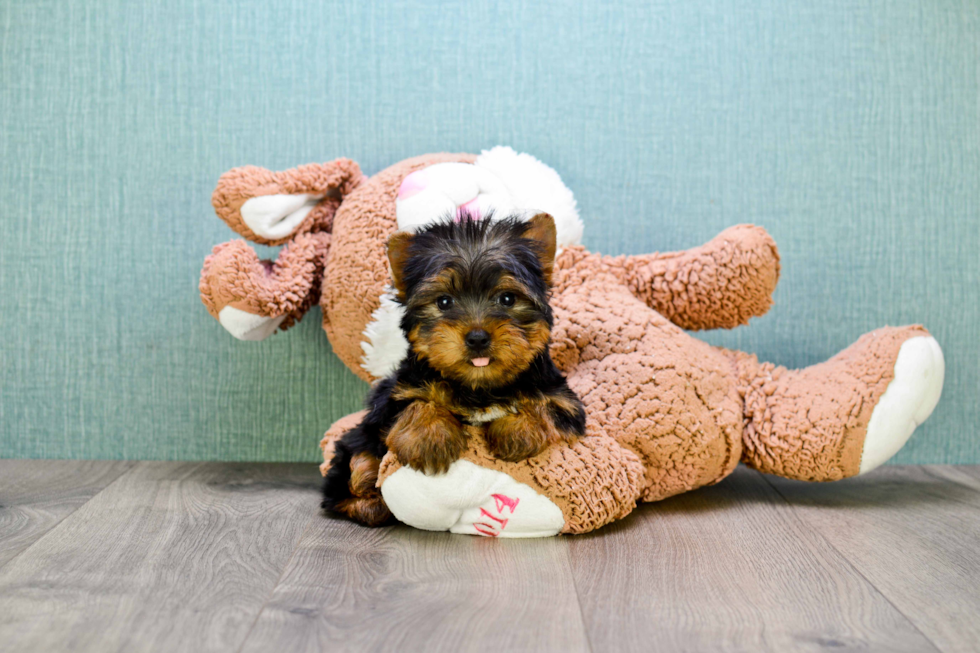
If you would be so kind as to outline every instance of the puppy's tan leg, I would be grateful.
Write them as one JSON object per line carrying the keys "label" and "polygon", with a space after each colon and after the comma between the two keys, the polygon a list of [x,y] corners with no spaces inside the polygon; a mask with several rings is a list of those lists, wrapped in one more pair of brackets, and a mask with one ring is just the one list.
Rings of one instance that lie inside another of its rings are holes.
{"label": "puppy's tan leg", "polygon": [[350,464],[351,472],[349,486],[352,496],[338,503],[336,510],[359,522],[369,526],[377,526],[382,524],[390,518],[391,514],[383,500],[380,490],[376,487],[380,462],[378,458],[367,452],[362,452],[353,457]]}
{"label": "puppy's tan leg", "polygon": [[427,473],[444,473],[460,456],[467,447],[467,435],[460,420],[447,409],[435,403],[427,401],[415,401],[404,410],[390,430],[386,442],[388,447],[398,458],[402,464]]}
{"label": "puppy's tan leg", "polygon": [[488,426],[486,436],[488,448],[496,457],[506,461],[516,462],[536,455],[552,444],[562,441],[570,441],[574,436],[566,435],[559,431],[548,413],[548,403],[544,400],[535,400],[522,403],[517,412],[503,416],[491,422]]}

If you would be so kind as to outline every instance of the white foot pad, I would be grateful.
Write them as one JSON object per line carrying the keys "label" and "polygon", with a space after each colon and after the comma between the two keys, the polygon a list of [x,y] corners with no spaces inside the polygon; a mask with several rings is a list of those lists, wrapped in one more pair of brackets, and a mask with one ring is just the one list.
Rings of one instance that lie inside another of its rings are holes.
{"label": "white foot pad", "polygon": [[930,336],[920,336],[908,340],[902,344],[894,369],[894,377],[872,413],[865,440],[859,474],[869,472],[884,463],[902,448],[917,426],[929,417],[939,400],[943,386],[945,367],[943,353],[937,341]]}
{"label": "white foot pad", "polygon": [[563,514],[555,504],[526,485],[501,472],[484,468],[466,460],[459,460],[444,474],[431,476],[407,467],[401,467],[385,480],[381,487],[385,502],[395,517],[404,523],[419,529],[496,537],[524,538],[553,536],[560,532],[564,524]]}
{"label": "white foot pad", "polygon": [[260,341],[273,334],[285,319],[286,315],[275,317],[268,317],[252,314],[230,306],[226,306],[219,313],[219,322],[229,333],[239,340],[254,341]]}

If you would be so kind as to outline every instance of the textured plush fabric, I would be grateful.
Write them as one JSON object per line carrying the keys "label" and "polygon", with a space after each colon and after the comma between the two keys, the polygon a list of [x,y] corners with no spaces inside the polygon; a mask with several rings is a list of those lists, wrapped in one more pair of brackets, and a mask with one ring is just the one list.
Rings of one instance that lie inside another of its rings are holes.
{"label": "textured plush fabric", "polygon": [[217,215],[235,231],[249,240],[266,245],[280,245],[290,241],[289,237],[271,240],[258,236],[242,221],[240,212],[243,205],[249,198],[277,193],[288,194],[304,193],[327,196],[314,211],[313,210],[293,232],[304,233],[310,231],[330,231],[333,217],[340,200],[361,183],[364,177],[356,163],[347,159],[338,159],[327,164],[306,164],[289,170],[274,172],[255,166],[244,166],[236,168],[222,175],[212,196],[212,204]]}
{"label": "textured plush fabric", "polygon": [[644,463],[646,476],[642,499],[657,500],[719,480],[733,470],[741,455],[742,409],[729,359],[717,349],[690,336],[657,312],[650,310],[628,288],[636,285],[637,278],[624,278],[621,259],[607,260],[578,248],[571,249],[557,261],[554,307],[557,327],[553,330],[553,358],[568,376],[570,387],[583,399],[588,415],[625,446],[636,452]]}
{"label": "textured plush fabric", "polygon": [[[515,465],[502,462],[490,454],[483,439],[477,435],[471,436],[470,447],[462,457],[482,467],[505,473],[515,480],[528,486],[557,505],[566,519],[562,533],[575,534],[589,532],[629,514],[640,496],[643,485],[643,465],[629,449],[616,446],[615,442],[591,424],[586,437],[567,447],[554,447],[522,464]],[[379,478],[379,485],[401,466],[390,452],[383,461]]]}
{"label": "textured plush fabric", "polygon": [[476,157],[468,154],[436,154],[414,157],[387,168],[364,183],[346,199],[337,213],[334,231],[334,253],[328,261],[321,303],[323,325],[338,357],[356,374],[367,381],[372,378],[361,365],[363,332],[378,304],[378,300],[389,281],[389,268],[385,251],[388,236],[396,230],[395,201],[401,181],[411,173],[426,166],[449,161],[472,163]]}
{"label": "textured plush fabric", "polygon": [[289,328],[319,300],[321,279],[330,244],[330,234],[325,232],[299,234],[288,246],[283,248],[273,265],[268,268],[244,241],[236,240],[216,245],[203,267],[199,287],[205,307],[217,319],[224,307],[228,306],[266,317],[288,316],[281,324],[283,329]]}
{"label": "textured plush fabric", "polygon": [[[859,474],[870,422],[891,380],[897,376],[899,354],[905,340],[930,334],[921,326],[876,329],[827,362],[792,371],[759,361],[755,355],[722,349],[692,337],[680,327],[737,326],[768,311],[779,274],[779,254],[773,239],[759,226],[740,225],[727,229],[710,242],[688,251],[653,255],[608,257],[573,244],[557,257],[551,274],[552,357],[584,404],[589,420],[589,434],[574,445],[556,444],[528,460],[507,463],[489,455],[480,427],[470,427],[465,460],[507,475],[554,503],[564,516],[564,533],[583,533],[629,514],[637,500],[656,501],[724,479],[740,461],[762,471],[800,480],[831,481]],[[385,244],[396,229],[396,195],[404,180],[426,166],[473,158],[455,154],[433,154],[398,162],[360,185],[338,209],[335,232],[356,234],[334,244],[323,286],[321,306],[325,316],[325,328],[336,351],[347,361],[360,346],[389,280]],[[935,396],[909,385],[901,403],[928,406],[921,419],[929,416],[943,386],[941,358],[909,373],[938,377]],[[327,472],[336,439],[364,413],[335,422],[321,442]],[[389,450],[377,478],[379,488],[401,465]],[[400,507],[410,510],[427,495],[423,492]],[[372,380],[356,357],[348,366]],[[445,498],[454,507],[470,493]],[[331,282],[342,275],[350,281],[341,288]],[[893,417],[907,407],[888,405]],[[454,486],[469,486],[464,472]],[[902,432],[890,430],[885,437],[898,439]],[[330,328],[342,318],[343,330]],[[892,453],[906,441],[900,438]]]}
{"label": "textured plush fabric", "polygon": [[759,359],[794,369],[825,360],[881,324],[924,323],[944,347],[948,365],[943,401],[894,461],[904,463],[979,463],[980,317],[980,5],[970,0],[935,3],[893,0],[855,4],[765,0],[690,2],[427,2],[171,1],[158,3],[37,1],[0,3],[0,452],[4,456],[315,460],[315,441],[332,421],[359,408],[367,387],[331,352],[316,309],[294,329],[257,344],[234,341],[202,307],[197,291],[202,259],[235,234],[214,215],[209,198],[221,173],[247,163],[275,170],[350,156],[370,175],[419,152],[479,150],[501,143],[532,153],[556,168],[577,198],[589,251],[612,255],[682,250],[705,243],[731,225],[749,222],[765,227],[779,244],[783,270],[770,312],[735,331],[698,334],[712,344],[758,353]]}
{"label": "textured plush fabric", "polygon": [[872,412],[894,376],[894,365],[902,344],[910,338],[929,334],[921,325],[902,328],[883,328],[864,335],[855,343],[828,361],[800,370],[790,370],[767,363],[759,363],[756,357],[731,351],[739,378],[739,392],[744,402],[746,418],[743,439],[743,461],[764,472],[813,481],[837,480],[856,474],[861,462],[863,431],[867,428]]}
{"label": "textured plush fabric", "polygon": [[750,318],[763,315],[772,305],[772,295],[779,277],[779,257],[774,241],[762,228],[746,225],[737,225],[725,230],[706,245],[679,253],[642,255],[618,258],[608,263],[614,267],[623,266],[625,279],[634,293],[669,320],[686,329],[699,330],[736,327],[748,323]]}
{"label": "textured plush fabric", "polygon": [[[286,316],[280,327],[285,330],[291,326],[319,301],[322,276],[329,250],[334,217],[344,198],[365,179],[358,165],[346,158],[324,164],[308,164],[284,171],[273,172],[256,166],[238,167],[222,175],[212,196],[212,204],[217,215],[239,234],[257,243],[271,245],[285,245],[274,262],[266,265],[244,241],[237,240],[215,246],[203,267],[199,287],[204,304],[213,317],[217,318],[226,306],[269,318]],[[243,207],[249,199],[279,195],[310,194],[322,198],[287,237],[271,240],[255,234],[242,218]]]}
{"label": "textured plush fabric", "polygon": [[[629,448],[620,447],[593,422],[588,425],[588,435],[571,446],[553,447],[524,463],[514,465],[497,460],[489,453],[483,440],[478,435],[471,436],[470,445],[463,458],[483,467],[503,472],[551,500],[560,508],[565,519],[564,533],[574,534],[588,532],[625,516],[632,510],[645,485],[643,464]],[[332,425],[321,441],[325,462],[332,458],[334,442],[363,416],[362,411],[343,418]],[[381,464],[379,484],[401,467],[397,459],[389,453]],[[321,463],[321,472],[325,475],[330,463]]]}

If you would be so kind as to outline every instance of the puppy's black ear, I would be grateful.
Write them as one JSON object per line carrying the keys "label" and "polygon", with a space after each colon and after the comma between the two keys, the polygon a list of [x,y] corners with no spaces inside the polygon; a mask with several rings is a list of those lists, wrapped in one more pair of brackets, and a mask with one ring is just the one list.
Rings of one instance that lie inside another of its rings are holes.
{"label": "puppy's black ear", "polygon": [[393,283],[400,299],[404,301],[407,290],[404,275],[404,266],[408,259],[408,249],[413,239],[413,235],[407,232],[396,232],[388,239],[387,252]]}
{"label": "puppy's black ear", "polygon": [[522,237],[536,241],[538,245],[537,249],[540,262],[546,281],[550,286],[556,250],[556,229],[553,217],[546,213],[538,213],[528,223]]}

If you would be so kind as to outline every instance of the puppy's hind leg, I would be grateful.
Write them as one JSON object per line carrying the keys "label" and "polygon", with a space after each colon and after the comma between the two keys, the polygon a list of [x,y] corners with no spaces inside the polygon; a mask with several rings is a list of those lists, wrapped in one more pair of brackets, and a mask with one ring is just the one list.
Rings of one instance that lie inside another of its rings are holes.
{"label": "puppy's hind leg", "polygon": [[324,482],[322,508],[331,512],[343,515],[368,526],[380,526],[390,520],[391,515],[376,485],[380,463],[380,458],[366,447],[359,427],[355,427],[341,438],[336,444],[334,456]]}

